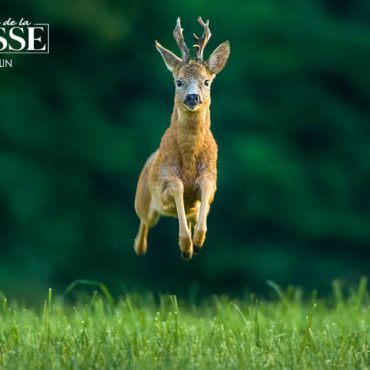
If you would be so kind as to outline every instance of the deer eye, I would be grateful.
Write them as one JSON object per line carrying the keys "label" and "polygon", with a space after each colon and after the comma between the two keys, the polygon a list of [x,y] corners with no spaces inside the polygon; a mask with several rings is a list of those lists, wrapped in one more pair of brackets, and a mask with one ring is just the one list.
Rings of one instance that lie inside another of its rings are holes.
{"label": "deer eye", "polygon": [[208,79],[204,81],[204,85],[208,87],[209,85],[209,80]]}
{"label": "deer eye", "polygon": [[183,85],[182,81],[178,80],[176,80],[176,85],[177,87],[181,87]]}

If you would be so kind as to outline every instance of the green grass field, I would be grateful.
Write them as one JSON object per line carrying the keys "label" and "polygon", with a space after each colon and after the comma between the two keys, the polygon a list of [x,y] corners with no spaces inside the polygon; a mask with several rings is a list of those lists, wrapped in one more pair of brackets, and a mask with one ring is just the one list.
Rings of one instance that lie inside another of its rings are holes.
{"label": "green grass field", "polygon": [[147,297],[128,295],[114,302],[106,290],[102,295],[95,293],[89,298],[82,298],[73,304],[67,302],[65,297],[52,297],[51,291],[41,310],[27,309],[8,303],[4,297],[0,307],[0,369],[11,369],[174,369],[370,369],[369,341],[370,325],[369,294],[366,287],[366,279],[362,279],[358,287],[352,291],[343,291],[338,283],[334,283],[333,296],[324,300],[316,298],[316,294],[303,298],[301,291],[296,289],[281,290],[274,284],[270,283],[276,299],[258,300],[253,296],[240,300],[217,297],[210,298],[195,306],[177,300],[175,296]]}

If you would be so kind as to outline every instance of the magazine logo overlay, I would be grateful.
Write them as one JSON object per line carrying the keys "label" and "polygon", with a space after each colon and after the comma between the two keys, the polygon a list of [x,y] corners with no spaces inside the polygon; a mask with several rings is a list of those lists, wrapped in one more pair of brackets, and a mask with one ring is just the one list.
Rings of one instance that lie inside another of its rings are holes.
{"label": "magazine logo overlay", "polygon": [[23,18],[19,20],[8,18],[8,19],[0,21],[0,68],[12,68],[14,62],[8,56],[16,54],[49,54],[49,24],[45,23],[33,23],[30,21]]}

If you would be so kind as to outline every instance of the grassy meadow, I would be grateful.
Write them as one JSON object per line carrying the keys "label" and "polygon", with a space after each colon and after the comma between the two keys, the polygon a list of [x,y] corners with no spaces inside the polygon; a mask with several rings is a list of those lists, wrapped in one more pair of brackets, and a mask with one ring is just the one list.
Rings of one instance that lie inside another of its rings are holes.
{"label": "grassy meadow", "polygon": [[128,294],[114,301],[105,287],[89,297],[81,296],[73,304],[68,296],[53,297],[51,289],[43,306],[38,309],[24,307],[3,297],[0,308],[0,369],[7,369],[170,369],[370,369],[370,324],[369,293],[366,286],[366,279],[362,279],[357,289],[343,291],[338,281],[333,283],[333,296],[321,300],[314,291],[311,295],[304,295],[301,290],[293,288],[282,290],[274,283],[269,283],[275,298],[261,299],[253,295],[240,300],[219,296],[208,298],[197,304],[178,301],[175,296],[164,295],[156,297]]}

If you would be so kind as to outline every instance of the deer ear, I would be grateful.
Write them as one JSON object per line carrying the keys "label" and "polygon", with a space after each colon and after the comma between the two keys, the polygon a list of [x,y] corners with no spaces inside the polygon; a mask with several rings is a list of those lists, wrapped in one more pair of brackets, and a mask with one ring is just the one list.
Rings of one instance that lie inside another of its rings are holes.
{"label": "deer ear", "polygon": [[230,54],[230,46],[229,41],[224,41],[226,42],[221,43],[213,52],[206,63],[206,65],[208,69],[212,74],[216,74],[220,72],[224,67],[225,66],[227,61]]}
{"label": "deer ear", "polygon": [[167,67],[171,72],[181,63],[181,59],[179,58],[173,53],[167,49],[162,46],[158,41],[155,41],[155,45],[157,49],[161,55]]}

